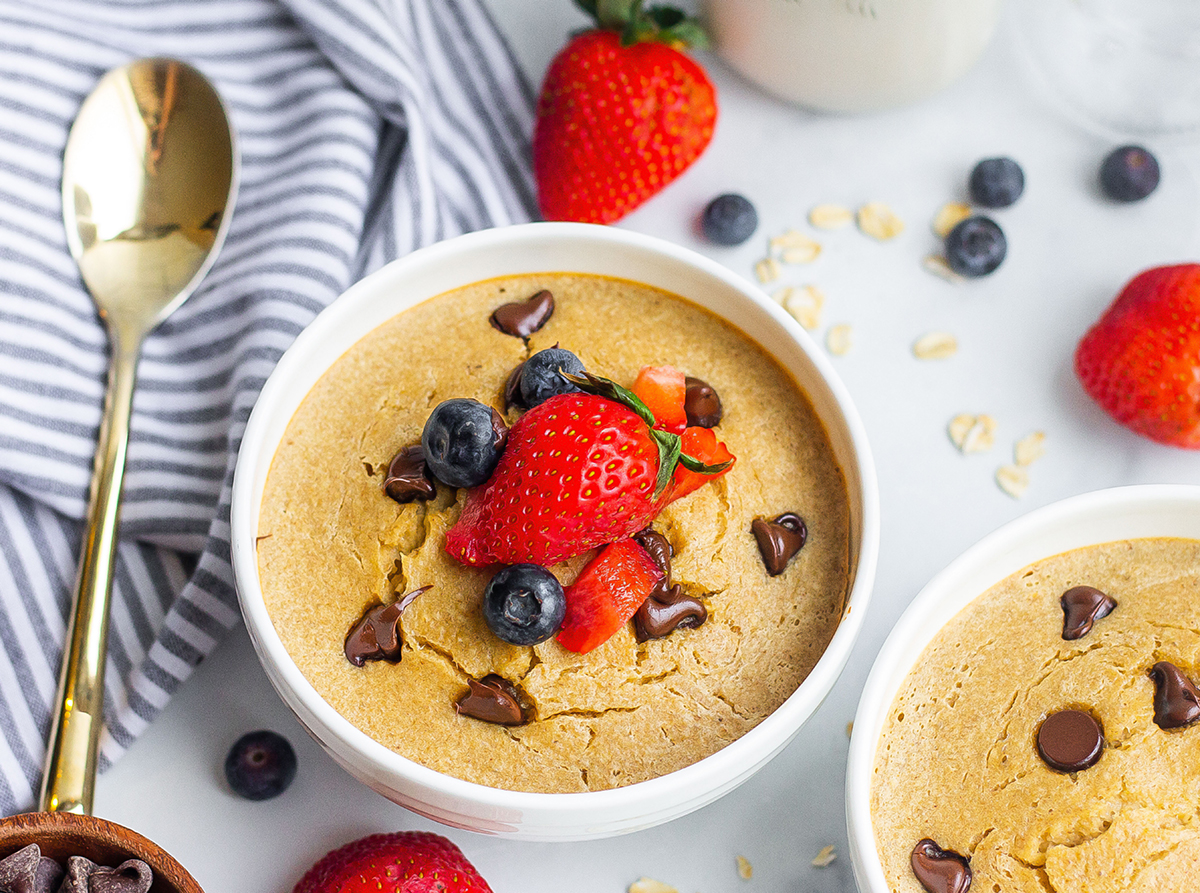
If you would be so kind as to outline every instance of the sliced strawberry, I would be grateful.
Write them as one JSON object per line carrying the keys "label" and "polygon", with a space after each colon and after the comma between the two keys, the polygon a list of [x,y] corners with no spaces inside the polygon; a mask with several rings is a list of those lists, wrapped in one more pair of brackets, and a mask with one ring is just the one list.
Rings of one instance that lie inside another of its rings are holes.
{"label": "sliced strawberry", "polygon": [[646,366],[641,369],[632,388],[633,393],[638,396],[653,414],[657,422],[656,426],[672,433],[681,434],[687,426],[685,405],[686,391],[686,378],[683,372],[671,366]]}
{"label": "sliced strawberry", "polygon": [[715,432],[709,428],[694,426],[685,429],[681,436],[681,447],[684,454],[710,466],[729,463],[724,469],[715,473],[702,473],[690,470],[681,463],[675,470],[667,501],[670,502],[688,495],[706,483],[728,472],[736,459],[723,442],[719,442]]}
{"label": "sliced strawberry", "polygon": [[309,870],[294,888],[293,893],[436,893],[492,893],[491,889],[452,841],[433,833],[412,831],[371,835],[330,851]]}
{"label": "sliced strawberry", "polygon": [[564,589],[567,605],[565,621],[556,639],[565,649],[585,654],[606,641],[631,618],[663,576],[661,568],[639,544],[629,538],[608,545],[590,562],[586,565],[573,584]]}

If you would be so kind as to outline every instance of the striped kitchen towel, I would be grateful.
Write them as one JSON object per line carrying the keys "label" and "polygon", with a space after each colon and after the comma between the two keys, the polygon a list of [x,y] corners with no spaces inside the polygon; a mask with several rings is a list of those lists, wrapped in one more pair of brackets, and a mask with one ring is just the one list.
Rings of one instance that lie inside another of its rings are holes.
{"label": "striped kitchen towel", "polygon": [[239,618],[229,559],[229,497],[234,457],[254,399],[282,352],[311,319],[354,280],[398,255],[466,231],[528,220],[535,208],[528,152],[532,96],[480,0],[0,0],[0,812],[11,814],[34,806],[51,714],[106,378],[107,339],[66,247],[59,191],[62,152],[80,102],[105,71],[138,56],[165,55],[189,61],[213,80],[231,112],[242,155],[241,188],[225,247],[203,285],[145,344],[135,402],[109,645],[102,766],[112,762],[156,715],[182,680]]}

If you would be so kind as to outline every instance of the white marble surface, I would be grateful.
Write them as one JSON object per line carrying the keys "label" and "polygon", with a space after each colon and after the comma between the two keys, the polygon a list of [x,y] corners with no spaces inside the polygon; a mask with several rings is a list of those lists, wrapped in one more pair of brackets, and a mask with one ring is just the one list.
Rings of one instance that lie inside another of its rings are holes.
{"label": "white marble surface", "polygon": [[[621,224],[695,248],[749,277],[770,236],[794,226],[807,232],[806,213],[816,203],[887,201],[909,224],[901,237],[882,245],[851,229],[819,235],[825,252],[810,266],[785,268],[782,284],[817,284],[828,297],[820,338],[831,323],[853,326],[854,348],[835,362],[863,416],[877,458],[883,510],[882,550],[873,605],[848,667],[826,702],[793,743],[755,778],[717,803],[667,826],[614,839],[574,844],[528,844],[440,828],[380,798],[342,772],[304,732],[271,689],[240,628],[210,657],[128,755],[99,781],[96,811],[154,838],[187,865],[208,893],[287,890],[326,849],[368,832],[416,828],[442,830],[462,847],[496,891],[618,893],[645,874],[685,892],[837,893],[855,890],[847,855],[843,796],[847,725],[873,658],[894,621],[927,579],[983,534],[1034,507],[1089,490],[1134,482],[1200,482],[1200,455],[1154,445],[1115,426],[1083,394],[1070,371],[1073,348],[1080,335],[1133,272],[1164,261],[1200,260],[1196,146],[1155,144],[1165,169],[1161,189],[1140,206],[1116,207],[1098,196],[1094,172],[1113,139],[1070,122],[1023,76],[1008,22],[977,68],[949,90],[918,106],[862,118],[818,116],[784,105],[754,90],[710,56],[703,57],[720,91],[721,117],[711,148],[681,179]],[[978,157],[1008,153],[1024,165],[1029,186],[1020,203],[995,215],[1009,236],[1009,258],[994,276],[964,285],[951,285],[921,270],[920,259],[938,247],[928,223],[943,202],[964,197],[966,175]],[[296,783],[278,800],[252,804],[229,793],[220,774],[225,751],[242,732],[259,727],[277,728],[296,744],[301,766]],[[564,0],[489,0],[534,83],[569,30],[583,21]],[[730,190],[748,195],[760,208],[761,230],[747,245],[732,249],[708,247],[694,232],[695,215],[713,195]],[[1011,461],[1012,442],[1035,429],[1047,433],[1047,453],[1031,469],[1032,484],[1022,500],[1010,499],[992,481],[996,466]],[[989,454],[961,457],[945,437],[946,422],[958,412],[988,412],[1000,422],[996,446]],[[959,355],[941,362],[917,362],[909,350],[916,337],[932,329],[953,332],[961,342]],[[828,843],[841,855],[829,868],[813,868],[809,860]],[[736,855],[754,865],[752,880],[738,878]]]}

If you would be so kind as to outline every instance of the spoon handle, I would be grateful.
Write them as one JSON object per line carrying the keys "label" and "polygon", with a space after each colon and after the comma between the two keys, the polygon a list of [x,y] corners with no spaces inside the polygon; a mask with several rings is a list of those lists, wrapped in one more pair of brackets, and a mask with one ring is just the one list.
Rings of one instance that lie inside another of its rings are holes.
{"label": "spoon handle", "polygon": [[115,326],[110,326],[111,361],[105,405],[101,421],[87,515],[76,582],[74,609],[68,628],[59,683],[57,711],[52,724],[39,807],[41,811],[91,814],[100,734],[103,723],[104,675],[110,599],[114,569],[122,484],[126,460],[134,388],[141,338],[121,335]]}

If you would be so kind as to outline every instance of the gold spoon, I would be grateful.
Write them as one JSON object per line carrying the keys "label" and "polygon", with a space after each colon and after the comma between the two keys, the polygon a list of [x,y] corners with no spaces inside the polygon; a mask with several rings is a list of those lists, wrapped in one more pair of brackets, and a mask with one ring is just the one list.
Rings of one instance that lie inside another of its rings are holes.
{"label": "gold spoon", "polygon": [[[120,826],[90,818],[102,717],[107,630],[122,486],[137,365],[144,338],[188,297],[209,269],[224,238],[236,193],[237,165],[232,131],[222,104],[211,84],[194,68],[169,58],[134,61],[105,75],[83,104],[69,135],[64,156],[62,192],[68,244],[109,334],[111,356],[107,395],[100,430],[76,586],[74,613],[68,629],[59,687],[58,710],[53,720],[40,802],[46,830],[73,825],[63,814],[75,813],[87,818],[72,834],[109,833]],[[36,814],[26,814],[23,825],[40,824]]]}

